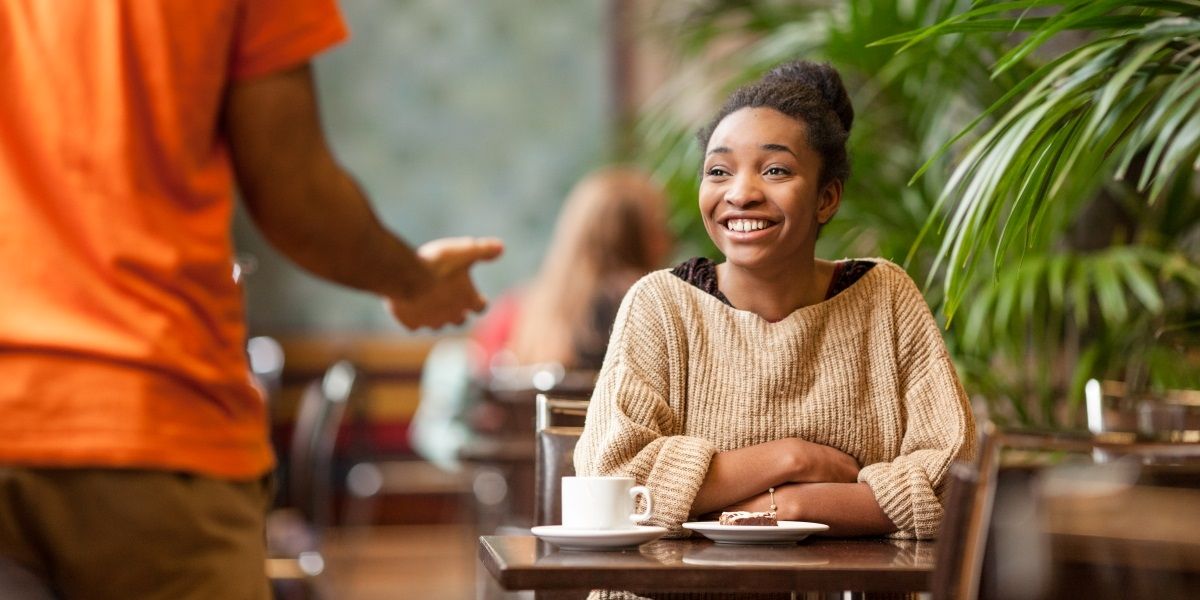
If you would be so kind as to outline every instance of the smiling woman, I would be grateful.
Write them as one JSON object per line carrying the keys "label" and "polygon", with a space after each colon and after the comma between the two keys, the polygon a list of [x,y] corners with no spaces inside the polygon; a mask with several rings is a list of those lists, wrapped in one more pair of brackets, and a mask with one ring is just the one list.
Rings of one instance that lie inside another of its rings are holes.
{"label": "smiling woman", "polygon": [[735,92],[699,137],[705,151],[698,206],[708,233],[726,259],[718,264],[698,258],[641,279],[625,297],[574,459],[580,475],[630,475],[653,490],[656,510],[650,522],[684,536],[683,521],[725,511],[763,511],[776,504],[779,519],[827,523],[830,535],[882,535],[933,538],[941,521],[943,482],[950,462],[974,454],[975,432],[970,408],[933,318],[915,284],[901,268],[883,259],[827,261],[813,255],[820,228],[836,214],[849,171],[845,143],[854,115],[838,73],[828,66],[799,61],[778,67],[762,79]]}
{"label": "smiling woman", "polygon": [[[821,226],[837,213],[849,167],[845,146],[854,112],[838,73],[830,67],[806,62],[795,62],[779,67],[757,84],[738,89],[714,118],[697,136],[706,153],[699,197],[701,215],[708,234],[727,261],[717,267],[722,289],[732,304],[754,312],[771,321],[779,321],[795,308],[824,300],[837,268],[832,262],[813,260],[814,245]],[[771,285],[778,293],[762,294],[762,285]]]}

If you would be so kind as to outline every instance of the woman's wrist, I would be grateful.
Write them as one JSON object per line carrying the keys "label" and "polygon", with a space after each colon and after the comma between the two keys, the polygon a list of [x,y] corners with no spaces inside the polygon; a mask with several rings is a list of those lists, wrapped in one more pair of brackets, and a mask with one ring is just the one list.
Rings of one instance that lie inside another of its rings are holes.
{"label": "woman's wrist", "polygon": [[800,492],[800,488],[805,484],[792,484],[775,488],[775,494],[777,507],[776,514],[778,520],[783,521],[804,521],[803,514],[803,504]]}
{"label": "woman's wrist", "polygon": [[791,483],[805,481],[810,477],[813,463],[810,454],[811,450],[808,446],[812,445],[798,438],[788,438],[784,440],[789,444],[786,454],[789,460],[787,478],[783,483]]}
{"label": "woman's wrist", "polygon": [[833,447],[806,441],[798,438],[788,438],[793,445],[789,452],[791,475],[787,482],[796,483],[851,483],[856,481],[859,465],[854,458]]}
{"label": "woman's wrist", "polygon": [[831,527],[825,535],[845,536],[878,535],[896,531],[896,527],[878,504],[870,487],[866,484],[826,483],[795,484],[777,488],[775,494],[780,506],[777,516],[778,520],[790,520],[823,523]]}

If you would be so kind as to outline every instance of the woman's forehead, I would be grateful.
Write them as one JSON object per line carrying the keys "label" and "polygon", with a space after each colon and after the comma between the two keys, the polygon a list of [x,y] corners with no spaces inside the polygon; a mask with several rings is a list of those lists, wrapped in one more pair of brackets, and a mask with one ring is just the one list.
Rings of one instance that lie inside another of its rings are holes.
{"label": "woman's forehead", "polygon": [[799,154],[809,149],[806,138],[806,126],[804,122],[767,107],[754,107],[740,109],[728,115],[720,121],[710,137],[706,155],[715,152],[751,149],[759,149],[765,151],[777,151],[779,146],[786,147]]}

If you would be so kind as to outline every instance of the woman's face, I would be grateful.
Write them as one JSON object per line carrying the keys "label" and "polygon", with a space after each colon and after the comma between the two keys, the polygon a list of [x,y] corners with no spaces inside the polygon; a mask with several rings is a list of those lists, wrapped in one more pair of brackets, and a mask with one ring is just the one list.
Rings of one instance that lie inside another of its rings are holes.
{"label": "woman's face", "polygon": [[731,265],[750,270],[778,270],[796,266],[805,258],[811,259],[819,226],[832,218],[840,201],[841,185],[837,180],[820,187],[821,157],[808,145],[805,124],[770,108],[743,108],[725,117],[714,130],[705,153],[704,169],[699,194],[699,207],[709,236]]}

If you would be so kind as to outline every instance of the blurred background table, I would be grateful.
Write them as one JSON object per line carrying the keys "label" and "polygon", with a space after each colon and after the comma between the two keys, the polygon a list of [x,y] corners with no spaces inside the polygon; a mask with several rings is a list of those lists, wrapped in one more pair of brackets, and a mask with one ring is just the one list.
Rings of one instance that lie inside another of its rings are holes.
{"label": "blurred background table", "polygon": [[[940,547],[957,549],[941,559],[933,587],[949,591],[944,597],[997,598],[1046,598],[1079,597],[1107,599],[1194,597],[1200,586],[1200,444],[1129,436],[1072,434],[1000,429],[985,422],[978,466],[959,465],[953,470],[945,522],[939,540]],[[960,557],[956,578],[952,557]],[[967,489],[957,484],[969,480]]]}

